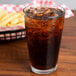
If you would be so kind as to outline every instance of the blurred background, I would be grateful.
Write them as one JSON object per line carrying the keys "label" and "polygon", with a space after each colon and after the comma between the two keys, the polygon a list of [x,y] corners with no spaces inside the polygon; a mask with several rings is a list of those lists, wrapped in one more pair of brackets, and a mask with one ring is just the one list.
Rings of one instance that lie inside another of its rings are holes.
{"label": "blurred background", "polygon": [[[32,1],[33,0],[0,0],[0,4],[19,4],[17,5],[21,4],[28,3]],[[67,6],[74,10],[75,8],[76,10],[76,0],[54,0],[57,4],[62,3],[66,4]]]}

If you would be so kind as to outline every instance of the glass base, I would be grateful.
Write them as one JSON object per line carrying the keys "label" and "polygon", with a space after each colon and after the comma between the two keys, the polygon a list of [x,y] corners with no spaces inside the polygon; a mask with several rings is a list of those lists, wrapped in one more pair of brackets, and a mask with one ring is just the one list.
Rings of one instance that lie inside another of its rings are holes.
{"label": "glass base", "polygon": [[35,68],[31,66],[32,71],[37,74],[49,74],[55,71],[56,71],[57,67],[57,64],[56,67],[46,70],[40,70]]}

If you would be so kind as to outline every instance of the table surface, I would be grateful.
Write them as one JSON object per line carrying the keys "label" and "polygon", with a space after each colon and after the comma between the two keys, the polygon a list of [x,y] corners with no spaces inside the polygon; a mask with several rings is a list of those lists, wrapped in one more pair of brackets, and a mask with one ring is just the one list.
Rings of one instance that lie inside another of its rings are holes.
{"label": "table surface", "polygon": [[[42,76],[40,75],[39,75],[32,73],[30,68],[29,65],[29,59],[27,47],[26,39],[22,39],[24,40],[19,40],[11,42],[5,43],[0,43],[0,76]],[[69,19],[66,19],[65,22],[63,34],[62,39],[61,45],[59,58],[58,63],[58,67],[57,71],[54,72],[54,73],[47,75],[41,75],[44,76],[76,76],[76,11],[74,11],[75,16]]]}

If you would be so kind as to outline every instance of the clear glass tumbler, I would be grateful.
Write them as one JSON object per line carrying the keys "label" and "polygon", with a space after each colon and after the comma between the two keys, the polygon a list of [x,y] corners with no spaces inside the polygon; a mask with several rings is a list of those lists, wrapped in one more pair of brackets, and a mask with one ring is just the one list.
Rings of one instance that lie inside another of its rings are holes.
{"label": "clear glass tumbler", "polygon": [[[48,16],[44,17],[40,16],[42,14],[37,14],[36,16],[31,13],[30,15],[29,12],[31,8],[33,12],[37,10],[38,8],[42,8],[40,7],[34,7],[36,9],[33,9],[34,8],[31,6],[27,6],[29,7],[25,7],[23,11],[25,14],[25,20],[26,32],[28,47],[29,54],[30,58],[30,62],[31,68],[34,73],[41,74],[47,74],[51,73],[57,69],[57,64],[59,52],[60,45],[62,33],[64,22],[65,10],[62,8],[58,9],[60,8],[55,8],[43,7],[41,7],[45,9],[44,10],[47,8],[53,11],[53,15],[52,16]],[[41,12],[40,10],[39,12]]]}

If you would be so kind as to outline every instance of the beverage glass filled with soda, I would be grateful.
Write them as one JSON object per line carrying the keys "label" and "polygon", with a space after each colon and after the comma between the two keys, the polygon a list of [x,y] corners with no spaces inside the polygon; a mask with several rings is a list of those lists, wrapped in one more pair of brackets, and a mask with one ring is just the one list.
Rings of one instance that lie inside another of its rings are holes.
{"label": "beverage glass filled with soda", "polygon": [[41,74],[47,74],[51,73],[57,69],[57,64],[59,52],[60,45],[62,33],[64,21],[65,11],[63,8],[58,8],[54,7],[56,8],[46,7],[39,7],[27,6],[29,7],[25,7],[23,10],[23,11],[25,14],[25,20],[26,32],[28,47],[29,54],[30,58],[30,62],[31,68],[34,73]]}

